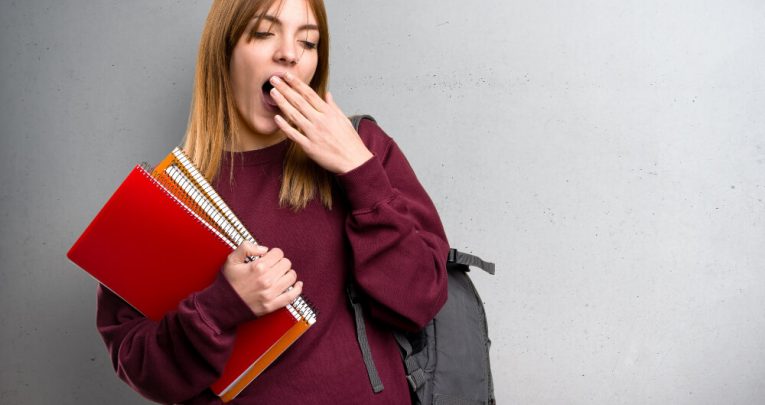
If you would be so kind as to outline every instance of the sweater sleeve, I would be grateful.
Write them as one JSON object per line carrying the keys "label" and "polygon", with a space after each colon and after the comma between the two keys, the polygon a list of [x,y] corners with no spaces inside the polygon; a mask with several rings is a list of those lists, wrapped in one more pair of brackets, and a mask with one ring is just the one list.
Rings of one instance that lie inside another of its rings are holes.
{"label": "sweater sleeve", "polygon": [[209,387],[218,378],[231,352],[237,324],[256,318],[254,314],[223,277],[219,275],[215,282],[206,289],[191,295],[179,304],[177,310],[168,313],[158,322],[145,317],[116,295],[100,284],[98,289],[97,327],[110,353],[113,366],[119,377],[144,396],[155,401],[167,403],[183,402],[197,395]]}
{"label": "sweater sleeve", "polygon": [[359,131],[374,157],[355,169],[338,177],[350,205],[350,213],[346,221],[346,230],[351,247],[355,280],[368,299],[372,317],[405,330],[419,330],[437,314],[447,299],[447,279],[445,265],[448,252],[448,244],[440,219],[431,200],[419,182],[405,157],[393,140],[371,121],[363,120]]}

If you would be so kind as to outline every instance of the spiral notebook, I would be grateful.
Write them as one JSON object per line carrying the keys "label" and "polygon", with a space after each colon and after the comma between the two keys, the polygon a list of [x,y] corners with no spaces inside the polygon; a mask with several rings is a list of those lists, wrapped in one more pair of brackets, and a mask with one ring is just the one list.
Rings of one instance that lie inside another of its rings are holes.
{"label": "spiral notebook", "polygon": [[[202,290],[214,281],[229,253],[244,241],[257,242],[183,152],[176,147],[153,171],[145,165],[136,166],[119,187],[68,252],[68,258],[151,320],[159,320],[166,312],[176,309],[179,303],[191,293]],[[221,376],[210,388],[225,402],[234,398],[269,365],[316,322],[316,313],[311,304],[299,296],[291,305],[238,327],[233,352]]]}

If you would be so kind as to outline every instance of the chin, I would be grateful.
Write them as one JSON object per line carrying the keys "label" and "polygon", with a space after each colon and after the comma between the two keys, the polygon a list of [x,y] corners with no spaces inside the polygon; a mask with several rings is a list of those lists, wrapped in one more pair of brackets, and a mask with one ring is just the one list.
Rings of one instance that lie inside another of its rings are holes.
{"label": "chin", "polygon": [[240,124],[247,126],[247,132],[263,136],[269,136],[274,134],[280,129],[274,120],[273,115],[265,116],[256,115],[247,119],[240,119]]}
{"label": "chin", "polygon": [[280,129],[273,119],[274,118],[261,118],[255,120],[250,125],[252,130],[256,133],[264,135],[272,135]]}

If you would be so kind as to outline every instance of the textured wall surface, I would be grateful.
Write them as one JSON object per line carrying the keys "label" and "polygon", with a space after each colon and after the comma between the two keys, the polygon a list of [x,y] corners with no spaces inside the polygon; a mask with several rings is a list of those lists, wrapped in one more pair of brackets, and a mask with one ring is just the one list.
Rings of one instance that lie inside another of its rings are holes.
{"label": "textured wall surface", "polygon": [[[498,275],[473,274],[488,310],[497,398],[501,404],[672,404],[762,403],[765,399],[765,96],[765,2],[753,0],[491,1],[327,1],[333,42],[331,89],[346,113],[372,113],[402,147],[438,207],[453,245],[497,261]],[[0,403],[88,403],[137,404],[146,402],[116,378],[94,324],[96,283],[63,255],[131,167],[139,161],[155,162],[180,140],[187,120],[196,47],[210,1],[4,1],[0,2],[0,258]]]}

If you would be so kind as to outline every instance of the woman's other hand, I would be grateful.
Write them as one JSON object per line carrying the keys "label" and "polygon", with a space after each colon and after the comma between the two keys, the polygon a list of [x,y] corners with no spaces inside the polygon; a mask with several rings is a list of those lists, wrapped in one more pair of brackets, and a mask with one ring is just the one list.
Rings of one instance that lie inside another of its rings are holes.
{"label": "woman's other hand", "polygon": [[[222,271],[224,276],[238,294],[258,317],[267,314],[283,307],[295,300],[302,292],[302,282],[297,282],[296,272],[291,268],[291,263],[278,248],[271,249],[248,242],[244,242],[233,252],[229,255]],[[260,256],[253,261],[247,261],[248,256]]]}
{"label": "woman's other hand", "polygon": [[[363,143],[347,117],[335,103],[329,91],[324,100],[309,86],[294,75],[286,73],[281,80],[277,75],[270,79],[274,87],[271,91],[272,96],[287,119],[279,115],[275,115],[275,121],[282,131],[305,151],[306,155],[328,171],[339,174],[346,173],[358,167],[373,156]],[[296,126],[291,126],[287,120]]]}

